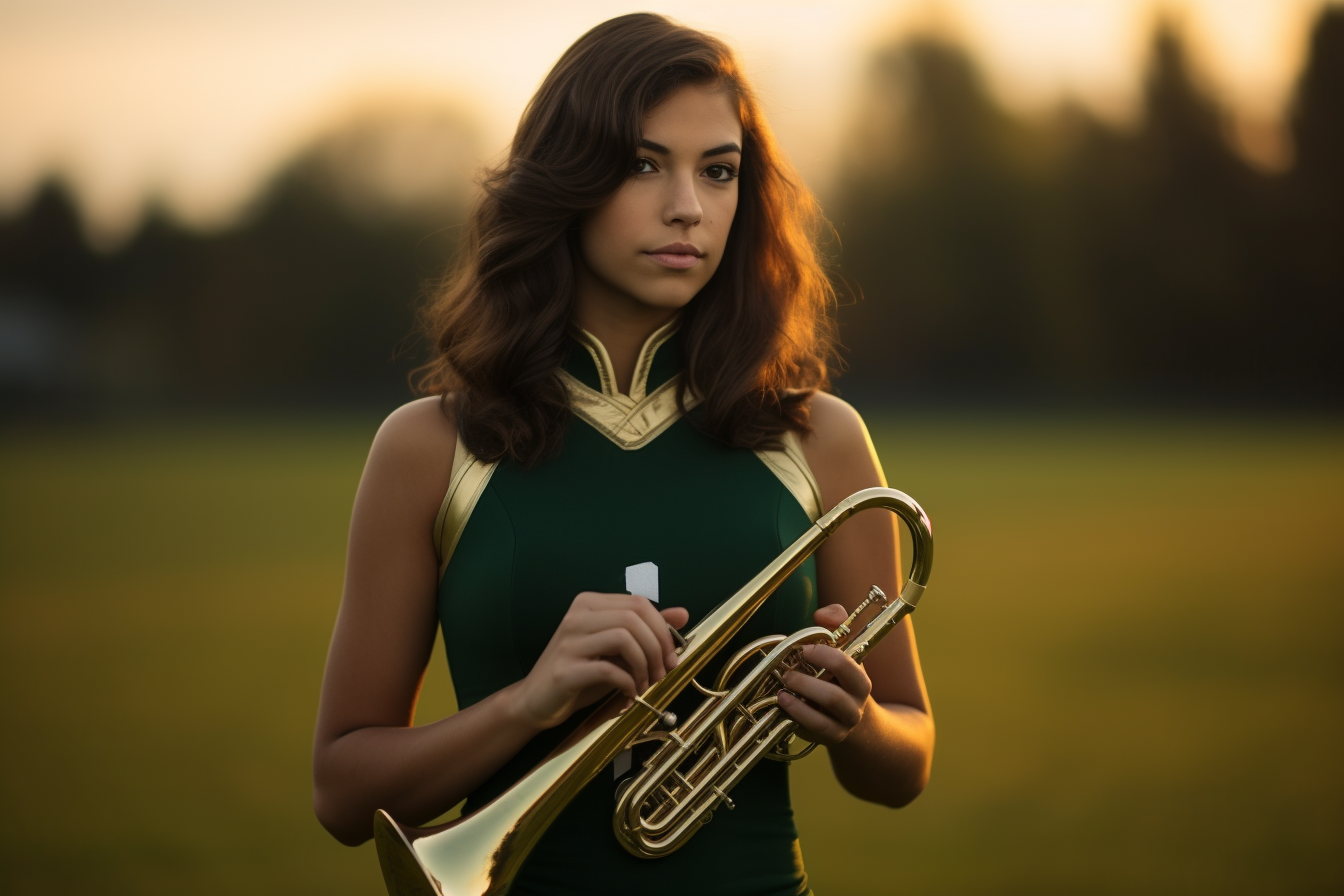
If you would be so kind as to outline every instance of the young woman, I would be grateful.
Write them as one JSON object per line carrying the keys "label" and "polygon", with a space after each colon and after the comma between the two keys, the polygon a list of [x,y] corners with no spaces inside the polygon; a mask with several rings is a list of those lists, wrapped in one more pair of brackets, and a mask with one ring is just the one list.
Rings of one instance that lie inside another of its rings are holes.
{"label": "young woman", "polygon": [[[405,824],[424,824],[466,798],[469,813],[526,773],[610,690],[639,694],[677,661],[668,627],[692,625],[778,554],[823,511],[860,488],[886,484],[863,423],[852,407],[826,393],[831,290],[813,249],[817,207],[782,159],[731,51],[716,38],[641,13],[603,23],[579,39],[559,60],[525,111],[506,163],[489,175],[456,271],[428,315],[439,349],[423,383],[430,395],[394,411],[375,438],[354,505],[345,588],[325,676],[315,743],[315,809],[323,825],[344,844],[364,842],[378,807]],[[680,851],[657,861],[631,857],[611,832],[614,792],[626,769],[598,775],[546,833],[513,886],[512,893],[684,893],[793,894],[808,891],[787,791],[787,764],[764,762],[733,792],[736,810],[722,811]],[[807,648],[807,660],[834,673],[832,682],[790,675],[781,704],[828,753],[840,785],[863,799],[900,807],[922,791],[931,762],[934,729],[908,619],[859,667],[834,648]],[[770,598],[723,657],[751,638],[817,624],[834,628],[874,583],[896,595],[900,576],[895,517],[871,511],[846,524]],[[412,727],[416,698],[438,625],[442,627],[460,712],[430,724]]]}

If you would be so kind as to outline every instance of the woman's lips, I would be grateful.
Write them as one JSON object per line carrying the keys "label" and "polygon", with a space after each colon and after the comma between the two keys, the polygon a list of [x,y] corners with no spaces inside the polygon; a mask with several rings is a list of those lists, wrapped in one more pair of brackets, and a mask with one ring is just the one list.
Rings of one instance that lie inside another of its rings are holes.
{"label": "woman's lips", "polygon": [[699,260],[702,254],[695,246],[687,243],[673,243],[644,253],[663,266],[675,269],[685,269],[693,267]]}
{"label": "woman's lips", "polygon": [[696,265],[700,261],[698,255],[686,253],[647,252],[646,255],[663,266],[676,269],[687,269]]}

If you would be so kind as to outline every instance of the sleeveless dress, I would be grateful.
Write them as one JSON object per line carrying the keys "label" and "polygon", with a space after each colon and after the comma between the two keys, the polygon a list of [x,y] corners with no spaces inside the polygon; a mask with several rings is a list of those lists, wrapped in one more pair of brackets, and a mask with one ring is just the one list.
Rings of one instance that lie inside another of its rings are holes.
{"label": "sleeveless dress", "polygon": [[[798,537],[821,512],[819,491],[792,433],[780,450],[757,452],[726,447],[698,431],[676,405],[683,361],[675,319],[650,337],[641,350],[629,396],[617,393],[612,363],[600,342],[586,331],[574,331],[574,348],[562,373],[574,413],[560,455],[525,471],[508,462],[487,465],[471,456],[460,439],[434,537],[442,562],[438,609],[458,705],[466,707],[527,675],[579,591],[640,593],[666,607],[685,606],[692,626]],[[642,762],[636,747],[632,770],[620,759],[591,781],[540,839],[509,892],[515,896],[658,896],[693,892],[707,896],[794,896],[810,894],[792,814],[786,763],[761,761],[732,793],[735,809],[722,808],[677,852],[659,859],[634,858],[619,845],[612,830],[616,786]],[[810,558],[772,596],[698,680],[710,686],[721,662],[751,639],[810,626],[816,606],[814,562]],[[487,803],[536,765],[589,711],[584,707],[565,723],[537,736],[468,798],[465,813]],[[670,708],[684,719],[701,698],[689,687]]]}

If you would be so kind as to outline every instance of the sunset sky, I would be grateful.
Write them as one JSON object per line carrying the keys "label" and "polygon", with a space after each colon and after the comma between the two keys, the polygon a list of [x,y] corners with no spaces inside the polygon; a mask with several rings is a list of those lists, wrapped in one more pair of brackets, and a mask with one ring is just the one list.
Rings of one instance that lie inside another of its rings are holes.
{"label": "sunset sky", "polygon": [[[502,150],[529,95],[564,48],[594,23],[641,7],[625,2],[387,0],[0,0],[0,212],[20,207],[43,177],[57,171],[74,185],[95,232],[109,242],[132,229],[152,195],[185,221],[206,225],[228,220],[283,158],[360,98],[406,94],[452,104],[479,124],[483,157]],[[1189,34],[1201,76],[1252,132],[1276,124],[1300,62],[1307,28],[1323,0],[943,0],[831,0],[739,0],[727,4],[688,0],[642,7],[725,36],[740,50],[783,144],[814,187],[822,190],[845,129],[868,48],[897,34],[934,25],[959,35],[980,57],[1001,100],[1018,110],[1041,109],[1067,94],[1116,121],[1131,115],[1153,17],[1167,9]]]}

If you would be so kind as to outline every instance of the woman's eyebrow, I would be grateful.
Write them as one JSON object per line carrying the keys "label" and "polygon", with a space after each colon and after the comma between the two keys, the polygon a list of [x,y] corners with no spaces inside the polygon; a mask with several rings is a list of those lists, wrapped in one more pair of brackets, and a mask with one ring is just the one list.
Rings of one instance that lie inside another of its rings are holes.
{"label": "woman's eyebrow", "polygon": [[730,153],[741,153],[741,148],[736,142],[729,142],[705,151],[702,155],[702,158],[712,156]]}
{"label": "woman's eyebrow", "polygon": [[[730,142],[709,149],[702,153],[702,158],[729,153],[741,153],[741,148],[736,142]],[[672,153],[666,146],[647,139],[641,139],[639,143],[640,147],[666,155]]]}

